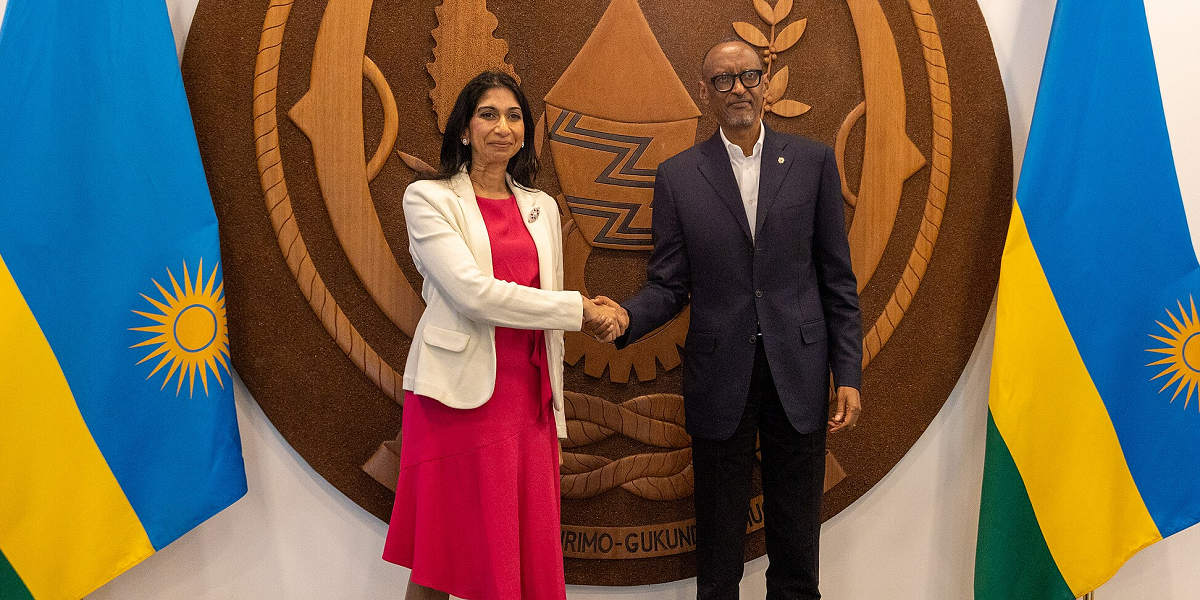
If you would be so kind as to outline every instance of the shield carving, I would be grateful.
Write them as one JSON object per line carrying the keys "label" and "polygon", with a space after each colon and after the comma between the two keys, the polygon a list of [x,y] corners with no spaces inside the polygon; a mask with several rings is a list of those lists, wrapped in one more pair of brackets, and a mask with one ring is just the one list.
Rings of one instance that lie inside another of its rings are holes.
{"label": "shield carving", "polygon": [[[231,5],[200,0],[184,56],[185,81],[221,227],[232,358],[238,372],[275,426],[316,472],[381,520],[390,514],[402,415],[400,380],[411,335],[421,313],[420,278],[409,256],[400,198],[406,185],[436,158],[447,113],[461,85],[484,68],[500,68],[516,76],[533,104],[542,169],[535,184],[560,201],[567,287],[623,300],[641,287],[650,241],[650,206],[655,168],[663,160],[714,133],[716,124],[696,108],[701,55],[714,41],[737,36],[761,51],[770,74],[765,119],[769,127],[823,141],[835,147],[841,171],[850,244],[864,312],[864,419],[854,431],[831,437],[823,516],[833,516],[867,491],[895,465],[940,409],[970,355],[994,292],[1012,195],[1011,147],[1002,85],[981,14],[971,0],[736,0],[728,3],[640,0],[581,3],[562,0],[430,0],[426,2],[266,0]],[[678,580],[694,574],[689,440],[683,428],[679,370],[687,311],[624,351],[569,333],[566,361],[570,439],[564,443],[562,536],[569,584],[629,585]],[[764,553],[760,495],[747,508],[747,558]]]}

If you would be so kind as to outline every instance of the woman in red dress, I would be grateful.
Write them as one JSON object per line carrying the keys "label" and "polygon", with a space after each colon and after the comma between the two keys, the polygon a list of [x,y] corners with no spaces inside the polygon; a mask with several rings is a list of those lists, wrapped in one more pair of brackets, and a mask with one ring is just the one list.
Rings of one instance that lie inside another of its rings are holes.
{"label": "woman in red dress", "polygon": [[406,599],[441,599],[450,594],[466,599],[563,599],[565,592],[560,537],[558,438],[566,436],[562,397],[563,330],[586,330],[601,336],[616,330],[615,314],[574,291],[562,291],[561,229],[555,200],[530,186],[537,169],[529,104],[514,80],[506,74],[490,71],[476,77],[462,90],[447,122],[441,153],[441,175],[409,185],[403,201],[412,258],[424,278],[422,295],[427,305],[415,333],[405,370],[400,476],[383,558],[412,569]]}

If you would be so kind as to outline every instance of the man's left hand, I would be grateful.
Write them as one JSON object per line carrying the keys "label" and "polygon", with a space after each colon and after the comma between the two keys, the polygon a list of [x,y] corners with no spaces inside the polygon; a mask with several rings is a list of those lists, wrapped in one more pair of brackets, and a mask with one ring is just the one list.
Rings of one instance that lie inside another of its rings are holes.
{"label": "man's left hand", "polygon": [[839,386],[836,390],[834,413],[828,421],[828,433],[834,433],[846,429],[853,429],[856,425],[862,412],[860,393],[858,389],[847,386]]}

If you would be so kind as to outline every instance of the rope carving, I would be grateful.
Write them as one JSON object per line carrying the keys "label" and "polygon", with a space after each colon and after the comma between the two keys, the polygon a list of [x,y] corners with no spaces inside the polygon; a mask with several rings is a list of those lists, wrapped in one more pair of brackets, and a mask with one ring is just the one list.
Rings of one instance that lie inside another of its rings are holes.
{"label": "rope carving", "polygon": [[[294,212],[284,175],[279,143],[277,116],[277,99],[278,75],[283,33],[293,2],[288,0],[272,3],[267,9],[256,59],[253,89],[254,130],[258,170],[264,198],[274,232],[288,268],[305,298],[325,329],[349,358],[381,391],[394,400],[399,400],[398,384],[402,377],[371,348],[340,307],[313,264],[306,244],[294,218]],[[370,77],[373,63],[363,67]]]}
{"label": "rope carving", "polygon": [[933,152],[928,193],[921,225],[903,273],[883,312],[865,335],[863,345],[863,366],[865,367],[891,337],[911,303],[931,260],[945,209],[949,184],[952,144],[952,119],[949,80],[940,36],[928,0],[908,0],[920,38],[930,87],[933,129]]}
{"label": "rope carving", "polygon": [[567,391],[565,397],[569,439],[564,442],[564,448],[576,448],[597,443],[616,435],[670,451],[633,454],[614,460],[602,456],[573,452],[563,452],[562,479],[562,497],[574,499],[593,497],[618,487],[642,498],[663,501],[684,498],[692,494],[694,483],[691,462],[690,438],[684,428],[683,398],[676,394],[655,394],[637,397],[617,404],[596,396]]}

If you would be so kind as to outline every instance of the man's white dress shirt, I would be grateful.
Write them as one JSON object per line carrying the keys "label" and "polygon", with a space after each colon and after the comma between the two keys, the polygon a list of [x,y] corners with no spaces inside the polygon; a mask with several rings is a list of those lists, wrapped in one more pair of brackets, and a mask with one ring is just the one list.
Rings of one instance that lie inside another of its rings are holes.
{"label": "man's white dress shirt", "polygon": [[750,156],[745,156],[742,148],[733,143],[720,130],[720,135],[728,153],[735,178],[737,182],[751,233],[752,240],[756,233],[755,228],[761,167],[762,149],[765,132],[765,128],[760,120],[760,133]]}

